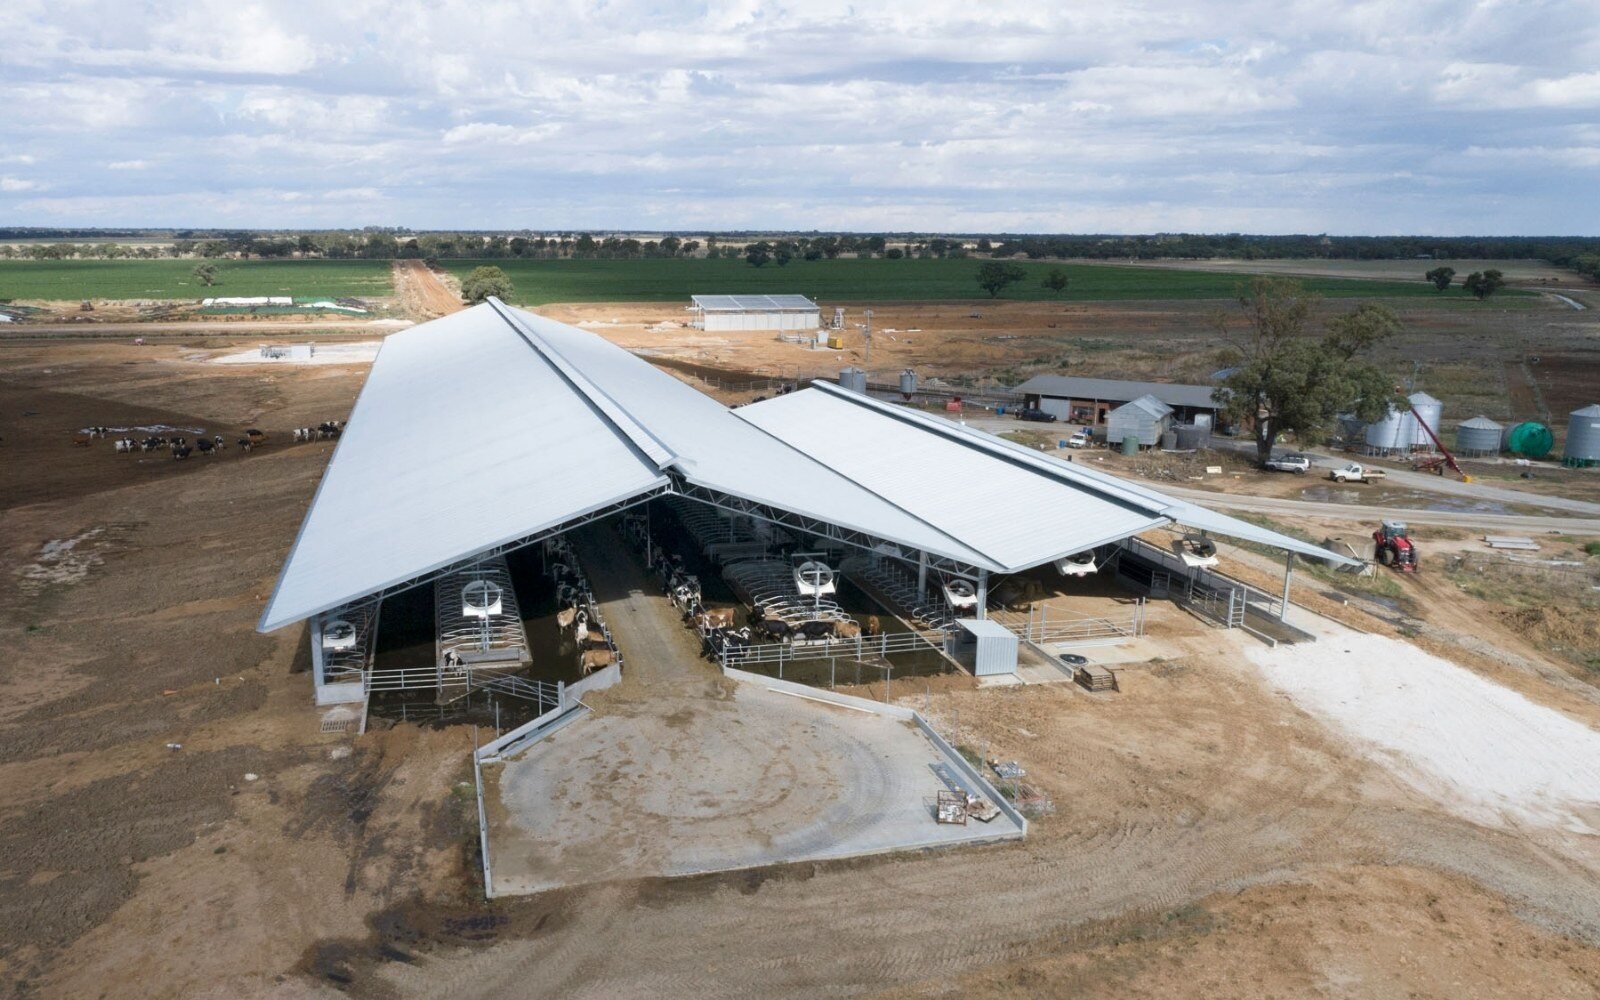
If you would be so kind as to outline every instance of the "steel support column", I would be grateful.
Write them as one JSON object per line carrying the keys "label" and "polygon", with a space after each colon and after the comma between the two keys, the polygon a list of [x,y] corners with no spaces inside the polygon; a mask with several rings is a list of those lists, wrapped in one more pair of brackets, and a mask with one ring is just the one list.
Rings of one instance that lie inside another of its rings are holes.
{"label": "steel support column", "polygon": [[326,684],[324,652],[321,640],[323,618],[319,615],[311,618],[308,622],[308,636],[311,648],[311,655],[315,689],[320,689]]}
{"label": "steel support column", "polygon": [[977,575],[976,594],[976,616],[979,620],[988,618],[986,606],[988,583],[988,571],[980,570]]}
{"label": "steel support column", "polygon": [[928,564],[926,552],[919,552],[917,587],[918,596],[919,600],[925,601],[927,596],[927,578]]}
{"label": "steel support column", "polygon": [[1290,595],[1295,555],[1293,551],[1286,552],[1285,571],[1279,616],[1280,620],[1285,620],[1290,602]]}

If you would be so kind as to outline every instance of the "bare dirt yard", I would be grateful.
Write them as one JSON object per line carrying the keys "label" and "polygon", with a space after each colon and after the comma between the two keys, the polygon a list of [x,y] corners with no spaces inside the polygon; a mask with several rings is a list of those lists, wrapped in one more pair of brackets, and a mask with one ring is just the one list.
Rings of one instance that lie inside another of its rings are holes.
{"label": "bare dirt yard", "polygon": [[[366,368],[217,366],[202,359],[251,345],[245,340],[206,347],[81,344],[0,346],[0,649],[0,947],[0,992],[14,996],[501,995],[963,995],[1592,996],[1600,991],[1600,843],[1578,829],[1474,812],[1338,721],[1327,700],[1302,702],[1274,676],[1296,661],[1261,665],[1237,636],[1202,628],[1171,638],[1172,656],[1119,668],[1120,693],[1092,695],[1064,684],[917,691],[913,701],[959,743],[1020,764],[1056,805],[1022,843],[668,879],[623,877],[513,900],[481,901],[467,731],[397,723],[358,737],[318,732],[302,628],[262,637],[253,626],[333,446],[286,443],[288,429],[347,415]],[[1442,575],[1422,574],[1394,606],[1372,605],[1303,578],[1297,595],[1370,631],[1455,662],[1592,734],[1600,725],[1593,687],[1506,624],[1493,624]],[[77,428],[158,424],[269,432],[266,448],[180,462],[114,454],[109,438],[74,447]],[[1026,355],[998,325],[948,337],[971,357]],[[646,329],[669,314],[639,311],[637,335],[669,350],[684,332]],[[1562,761],[1536,743],[1506,747],[1559,774]],[[937,348],[912,333],[890,352],[891,363]],[[746,370],[780,362],[728,345],[729,361]],[[901,329],[932,323],[930,308],[875,321]],[[1042,313],[1017,328],[1041,341],[1057,335]],[[1174,312],[1150,325],[1175,332],[1184,322]],[[1145,350],[1129,328],[1121,349]]]}

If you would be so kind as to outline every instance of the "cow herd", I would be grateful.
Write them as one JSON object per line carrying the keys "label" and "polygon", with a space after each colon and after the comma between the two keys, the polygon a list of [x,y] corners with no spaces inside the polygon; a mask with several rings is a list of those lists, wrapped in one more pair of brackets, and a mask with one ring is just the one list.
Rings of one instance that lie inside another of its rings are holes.
{"label": "cow herd", "polygon": [[622,659],[610,630],[601,617],[591,589],[578,564],[575,553],[567,539],[558,536],[545,542],[546,572],[554,584],[557,602],[556,624],[564,634],[570,629],[577,650],[580,675],[586,676],[613,663],[620,665]]}
{"label": "cow herd", "polygon": [[[212,457],[228,448],[228,440],[221,433],[209,436],[200,431],[188,434],[148,434],[142,437],[123,436],[112,439],[115,452],[123,454],[144,454],[165,451],[175,460],[184,460],[196,454],[202,457]],[[311,428],[296,428],[292,434],[295,442],[338,439],[344,427],[344,421],[329,420]],[[95,439],[106,438],[117,432],[125,433],[126,429],[95,426],[76,431],[72,439],[73,446],[89,447]],[[241,454],[247,454],[268,442],[268,434],[257,428],[248,428],[233,443]]]}
{"label": "cow herd", "polygon": [[[630,516],[624,519],[624,535],[634,548],[648,555],[649,566],[664,593],[681,614],[685,625],[692,627],[701,638],[703,651],[711,659],[720,659],[725,651],[736,651],[755,642],[812,643],[855,638],[863,633],[860,623],[846,617],[793,622],[777,616],[759,604],[750,611],[746,625],[738,626],[734,607],[708,606],[704,601],[699,577],[689,572],[682,554],[666,552],[650,542],[644,517]],[[877,621],[875,615],[870,622],[870,631],[876,633]]]}

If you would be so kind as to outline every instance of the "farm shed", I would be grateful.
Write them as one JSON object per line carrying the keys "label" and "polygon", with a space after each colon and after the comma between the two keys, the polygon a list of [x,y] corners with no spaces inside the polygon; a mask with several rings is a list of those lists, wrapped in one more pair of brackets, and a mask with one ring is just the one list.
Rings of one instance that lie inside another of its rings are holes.
{"label": "farm shed", "polygon": [[820,307],[807,297],[795,294],[780,295],[693,295],[691,309],[693,327],[708,331],[814,331],[820,328]]}
{"label": "farm shed", "polygon": [[1151,396],[1172,409],[1175,423],[1213,426],[1222,405],[1211,398],[1214,390],[1211,386],[1135,381],[1055,375],[1039,375],[1022,382],[1013,391],[1024,396],[1026,406],[1044,410],[1067,422],[1092,425],[1105,425],[1112,410],[1141,397]]}
{"label": "farm shed", "polygon": [[[1018,573],[1168,526],[1240,537],[1311,557],[1346,563],[1334,553],[1094,470],[1048,458],[1015,443],[825,383],[734,410],[591,333],[492,300],[385,338],[259,623],[264,633],[309,620],[318,703],[361,702],[368,696],[362,669],[335,671],[323,657],[325,625],[371,619],[386,598],[657,498],[670,497],[771,524],[865,559],[891,562],[910,579],[959,576],[974,581],[980,617],[991,576]],[[533,419],[549,432],[535,435],[484,434],[484,428],[524,426]],[[466,399],[447,390],[465,383],[475,388]]]}
{"label": "farm shed", "polygon": [[1125,438],[1134,437],[1143,447],[1154,447],[1161,439],[1162,434],[1173,425],[1174,409],[1155,397],[1148,395],[1131,401],[1113,410],[1108,416],[1106,436],[1108,443],[1115,445],[1121,443]]}
{"label": "farm shed", "polygon": [[972,670],[973,675],[979,677],[1016,673],[1019,644],[1019,637],[1003,625],[988,619],[961,619],[958,623],[959,629],[953,642],[956,656]]}

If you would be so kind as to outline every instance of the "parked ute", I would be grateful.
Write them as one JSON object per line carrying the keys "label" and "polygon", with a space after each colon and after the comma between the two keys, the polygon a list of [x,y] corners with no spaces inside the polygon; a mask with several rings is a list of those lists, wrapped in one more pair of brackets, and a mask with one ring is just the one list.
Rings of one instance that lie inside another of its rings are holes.
{"label": "parked ute", "polygon": [[1056,415],[1037,408],[1022,408],[1016,412],[1017,419],[1024,421],[1049,423],[1058,421]]}
{"label": "parked ute", "polygon": [[1089,447],[1093,442],[1092,432],[1086,428],[1080,428],[1073,433],[1066,441],[1067,447],[1075,449]]}
{"label": "parked ute", "polygon": [[1357,482],[1362,483],[1371,482],[1386,477],[1384,470],[1366,467],[1358,463],[1350,463],[1343,467],[1329,471],[1329,479],[1341,483]]}
{"label": "parked ute", "polygon": [[1267,470],[1300,474],[1306,474],[1312,465],[1309,457],[1303,454],[1293,453],[1269,459],[1264,466]]}

